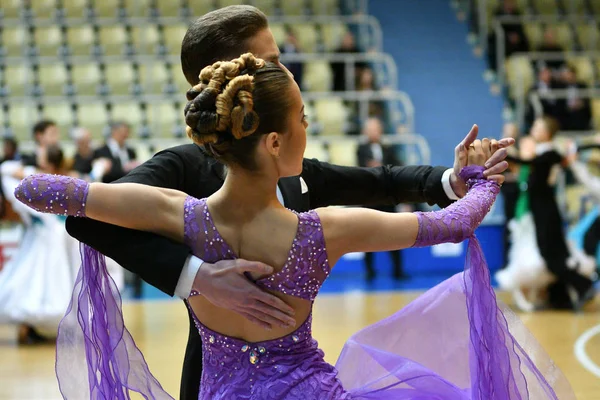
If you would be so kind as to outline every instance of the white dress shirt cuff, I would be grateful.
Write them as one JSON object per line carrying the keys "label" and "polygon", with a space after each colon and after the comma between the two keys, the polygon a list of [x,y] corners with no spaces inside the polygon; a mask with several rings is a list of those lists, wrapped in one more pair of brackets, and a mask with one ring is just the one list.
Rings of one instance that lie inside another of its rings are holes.
{"label": "white dress shirt cuff", "polygon": [[453,190],[450,183],[450,177],[454,170],[451,168],[445,171],[442,176],[442,183],[444,191],[447,196],[450,200],[459,200],[459,198]]}
{"label": "white dress shirt cuff", "polygon": [[187,259],[184,265],[176,287],[174,294],[178,297],[185,300],[189,297],[192,290],[193,283],[196,276],[200,268],[204,261],[195,256],[190,255]]}

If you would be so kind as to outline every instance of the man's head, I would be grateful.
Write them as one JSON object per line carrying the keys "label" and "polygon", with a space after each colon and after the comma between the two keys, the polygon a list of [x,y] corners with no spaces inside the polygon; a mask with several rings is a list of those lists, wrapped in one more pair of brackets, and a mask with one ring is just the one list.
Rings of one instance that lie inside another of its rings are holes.
{"label": "man's head", "polygon": [[366,136],[370,143],[381,143],[381,138],[383,134],[383,125],[381,121],[377,118],[371,117],[365,121],[363,128],[363,135]]}
{"label": "man's head", "polygon": [[33,136],[35,141],[38,146],[45,147],[58,144],[59,138],[59,134],[58,129],[55,122],[51,120],[42,120],[34,125],[33,132]]}
{"label": "man's head", "polygon": [[128,139],[130,131],[130,127],[127,123],[123,122],[116,122],[111,125],[111,136],[119,145],[121,147],[125,146],[126,140]]}
{"label": "man's head", "polygon": [[566,83],[573,84],[577,82],[577,72],[576,68],[572,65],[568,65],[564,70],[562,75],[563,79]]}
{"label": "man's head", "polygon": [[243,5],[236,5],[223,8],[210,12],[199,18],[191,24],[183,39],[181,51],[181,61],[183,73],[191,86],[198,84],[200,71],[204,68],[218,61],[231,60],[247,52],[251,52],[257,57],[277,65],[287,71],[281,64],[279,59],[280,53],[273,35],[269,28],[266,15],[253,6]]}
{"label": "man's head", "polygon": [[538,74],[538,78],[540,82],[542,82],[546,84],[550,84],[552,80],[552,71],[546,66],[542,66],[539,70]]}
{"label": "man's head", "polygon": [[74,141],[79,149],[88,149],[90,146],[92,137],[91,133],[87,128],[80,127],[73,130],[72,135]]}
{"label": "man's head", "polygon": [[8,160],[10,160],[14,159],[18,149],[18,145],[15,139],[11,137],[5,137],[3,140],[3,148],[4,158]]}

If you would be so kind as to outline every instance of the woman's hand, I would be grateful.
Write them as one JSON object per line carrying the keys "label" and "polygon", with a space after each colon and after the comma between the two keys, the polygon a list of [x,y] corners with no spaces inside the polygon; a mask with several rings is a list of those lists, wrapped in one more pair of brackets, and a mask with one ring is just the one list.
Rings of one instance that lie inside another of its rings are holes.
{"label": "woman's hand", "polygon": [[468,165],[474,165],[483,166],[486,161],[489,157],[488,158],[485,151],[490,149],[489,143],[484,147],[481,140],[476,140],[468,147]]}

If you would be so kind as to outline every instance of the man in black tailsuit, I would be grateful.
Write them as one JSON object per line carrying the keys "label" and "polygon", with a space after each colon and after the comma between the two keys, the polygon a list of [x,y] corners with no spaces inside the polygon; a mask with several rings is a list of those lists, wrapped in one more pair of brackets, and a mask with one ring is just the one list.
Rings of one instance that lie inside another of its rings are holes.
{"label": "man in black tailsuit", "polygon": [[[243,260],[226,260],[213,264],[206,263],[191,254],[189,248],[184,245],[154,234],[126,229],[88,219],[70,217],[67,221],[67,229],[72,236],[102,252],[165,293],[186,299],[192,290],[198,291],[213,303],[240,313],[253,322],[266,326],[284,323],[290,319],[291,308],[278,298],[263,291],[246,278],[245,272],[271,273],[273,268],[260,263]],[[445,206],[458,197],[464,195],[466,188],[454,172],[466,158],[466,147],[475,139],[478,130],[475,126],[457,148],[455,169],[427,166],[360,168],[340,167],[305,158],[301,177],[285,178],[279,182],[280,199],[290,210],[303,211],[327,205],[357,205],[425,202]],[[230,6],[207,14],[195,21],[188,30],[183,40],[181,55],[183,72],[191,86],[197,84],[200,70],[218,60],[229,60],[249,51],[262,58],[280,65],[278,49],[264,14],[252,6]],[[164,150],[116,182],[132,182],[180,190],[198,198],[208,197],[222,186],[225,169],[195,144],[188,144]],[[180,399],[197,399],[202,368],[201,338],[190,316],[190,331],[183,369]],[[495,151],[511,143],[483,140],[484,146],[491,157],[487,176],[496,178],[507,166],[502,161],[506,154],[505,150]]]}

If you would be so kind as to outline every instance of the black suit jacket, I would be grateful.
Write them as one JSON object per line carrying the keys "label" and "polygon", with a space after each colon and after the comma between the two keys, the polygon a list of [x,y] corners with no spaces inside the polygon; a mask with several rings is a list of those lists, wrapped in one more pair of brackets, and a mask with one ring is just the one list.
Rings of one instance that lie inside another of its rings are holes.
{"label": "black suit jacket", "polygon": [[[336,166],[314,160],[304,159],[302,177],[310,190],[302,195],[300,178],[296,177],[281,179],[279,184],[286,206],[298,212],[329,205],[364,205],[385,203],[389,204],[423,202],[445,206],[450,203],[442,187],[441,178],[446,168],[426,166],[359,168]],[[190,253],[190,249],[184,245],[155,234],[123,228],[89,219],[69,217],[66,224],[68,232],[74,237],[112,258],[129,271],[139,275],[147,282],[169,295],[173,295],[184,264]],[[187,144],[162,151],[115,183],[132,182],[180,190],[198,198],[208,197],[220,188],[223,182],[221,166],[194,144]],[[190,319],[190,334],[184,364],[180,399],[197,399],[202,361],[200,335]]]}
{"label": "black suit jacket", "polygon": [[[113,182],[125,176],[126,174],[120,158],[114,157],[108,145],[104,145],[94,151],[93,159],[104,158],[110,159],[112,161],[112,165],[110,171],[106,173],[103,177],[103,182],[108,183]],[[130,148],[126,148],[130,160],[136,160],[136,154],[134,150]]]}

